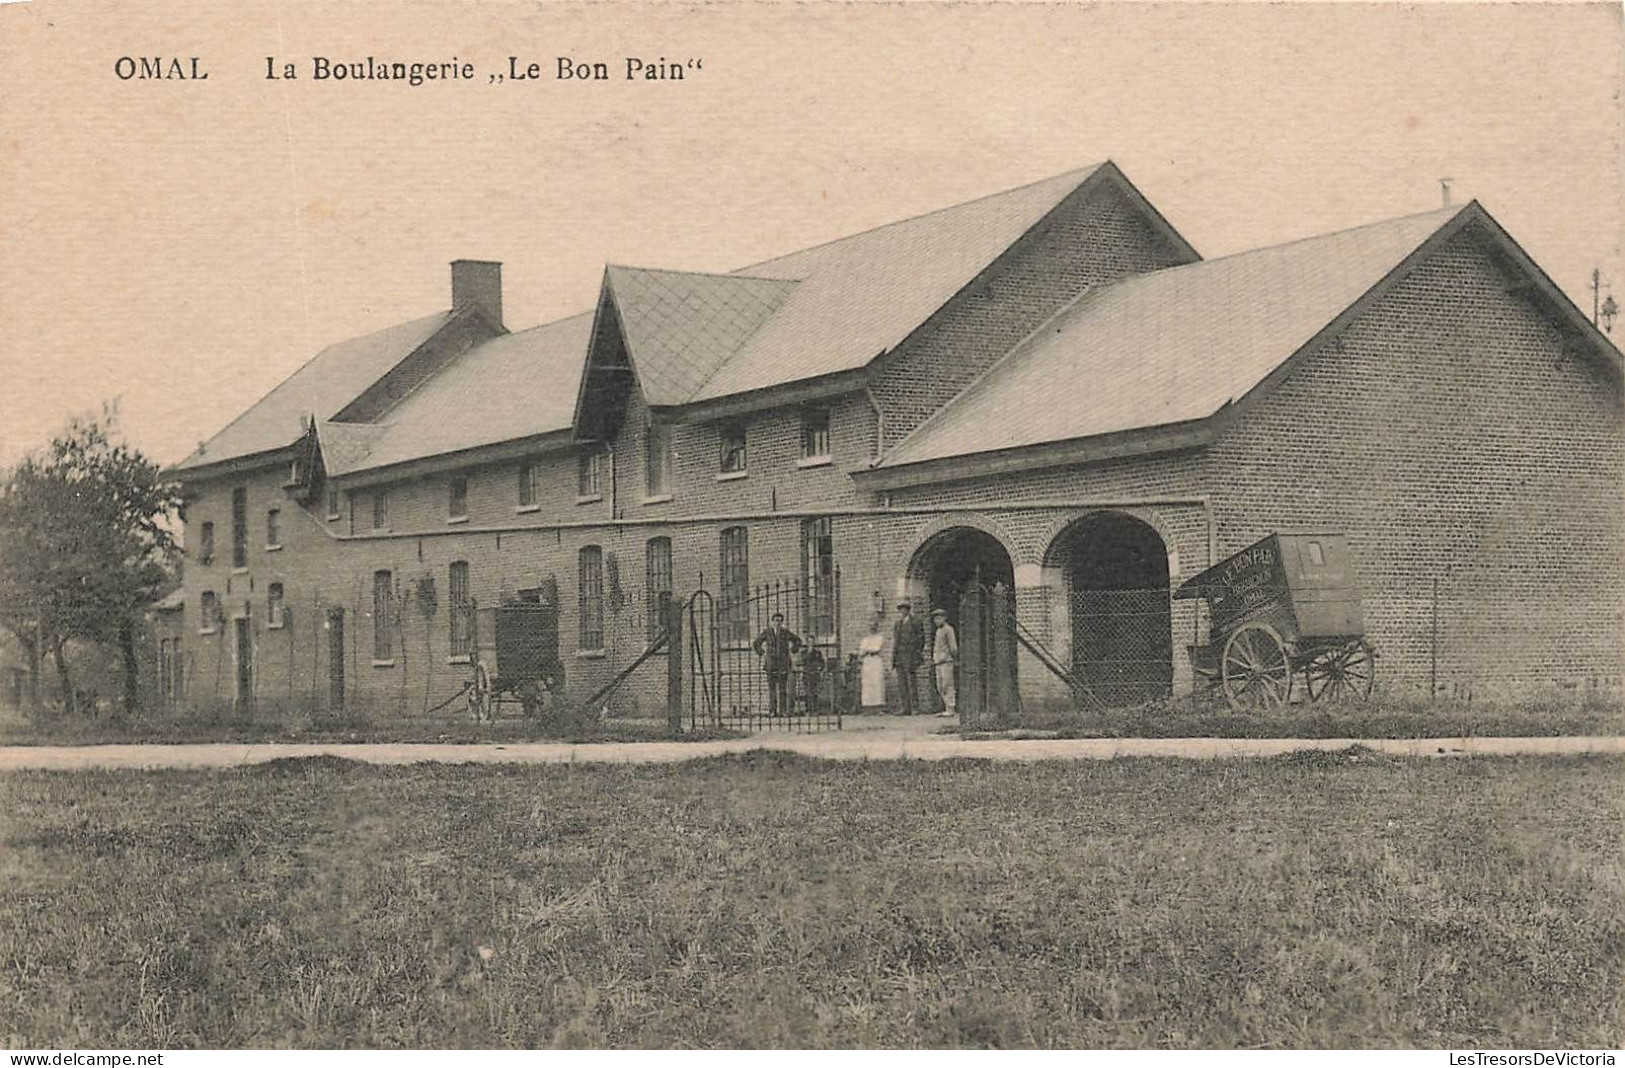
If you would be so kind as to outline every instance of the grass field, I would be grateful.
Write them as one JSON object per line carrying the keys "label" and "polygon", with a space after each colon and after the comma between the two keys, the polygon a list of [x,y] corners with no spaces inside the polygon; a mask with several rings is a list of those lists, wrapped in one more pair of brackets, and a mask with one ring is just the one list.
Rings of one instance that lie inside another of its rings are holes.
{"label": "grass field", "polygon": [[147,714],[134,718],[55,715],[34,719],[15,712],[0,715],[0,745],[52,745],[313,742],[334,743],[501,743],[531,741],[562,741],[576,743],[669,740],[696,741],[739,736],[724,730],[670,732],[663,723],[650,720],[587,719],[563,721],[506,717],[493,722],[476,722],[461,708],[430,715],[311,714],[302,710],[263,709],[246,715],[225,706],[199,714]]}
{"label": "grass field", "polygon": [[0,1039],[29,1047],[330,1046],[1292,1046],[1613,1047],[1622,1040],[1622,760],[1617,758],[1392,759],[1357,751],[1238,761],[1129,760],[1014,766],[980,762],[837,764],[763,754],[671,766],[367,767],[324,757],[222,773],[13,773],[0,776]]}
{"label": "grass field", "polygon": [[[1274,711],[1239,714],[1216,702],[1200,702],[1185,698],[1128,708],[1084,712],[1071,707],[1029,702],[1017,723],[997,735],[1074,738],[1113,737],[1351,738],[1502,737],[1603,735],[1625,735],[1625,708],[1618,699],[1501,702],[1421,701],[1375,698],[1368,702],[1296,704]],[[972,737],[991,734],[985,723],[946,728]]]}

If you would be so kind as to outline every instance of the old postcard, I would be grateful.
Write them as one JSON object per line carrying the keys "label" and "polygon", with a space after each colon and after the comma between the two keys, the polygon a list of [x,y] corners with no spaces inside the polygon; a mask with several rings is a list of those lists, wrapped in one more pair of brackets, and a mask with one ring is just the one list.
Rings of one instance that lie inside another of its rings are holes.
{"label": "old postcard", "polygon": [[0,830],[0,1041],[27,1051],[413,1047],[987,1047],[1605,1050],[1619,1046],[1625,532],[1619,303],[1625,284],[1621,8],[1607,4],[513,4],[458,2],[98,5],[40,0],[0,5]]}

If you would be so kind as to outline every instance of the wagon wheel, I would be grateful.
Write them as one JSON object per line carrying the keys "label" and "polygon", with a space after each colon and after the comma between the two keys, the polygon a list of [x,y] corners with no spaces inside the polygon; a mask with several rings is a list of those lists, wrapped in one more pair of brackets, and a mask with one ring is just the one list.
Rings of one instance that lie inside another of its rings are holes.
{"label": "wagon wheel", "polygon": [[1370,696],[1374,679],[1374,654],[1369,644],[1362,639],[1353,639],[1340,646],[1319,651],[1305,665],[1305,678],[1311,700],[1319,700],[1323,695],[1332,700],[1355,698],[1363,700]]}
{"label": "wagon wheel", "polygon": [[1283,706],[1289,698],[1292,679],[1292,669],[1278,631],[1266,624],[1254,623],[1241,627],[1231,635],[1225,644],[1220,665],[1224,693],[1230,706],[1239,710],[1272,710]]}
{"label": "wagon wheel", "polygon": [[491,678],[484,663],[476,662],[473,669],[473,677],[468,690],[468,700],[469,708],[476,722],[490,718],[492,687]]}

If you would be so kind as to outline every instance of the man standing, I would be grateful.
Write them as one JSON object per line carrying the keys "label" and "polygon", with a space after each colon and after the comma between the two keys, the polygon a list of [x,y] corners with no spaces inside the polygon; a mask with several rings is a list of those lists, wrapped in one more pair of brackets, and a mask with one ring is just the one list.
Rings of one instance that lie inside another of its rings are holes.
{"label": "man standing", "polygon": [[915,672],[923,660],[923,634],[918,620],[913,617],[910,603],[906,601],[898,603],[899,618],[894,626],[892,664],[897,680],[897,692],[900,708],[896,714],[911,715],[915,712],[916,690]]}
{"label": "man standing", "polygon": [[948,623],[945,610],[939,608],[933,611],[932,616],[936,628],[933,653],[933,665],[937,689],[944,703],[944,710],[936,714],[940,717],[953,717],[956,713],[956,694],[955,671],[958,653],[957,637],[954,628]]}
{"label": "man standing", "polygon": [[773,716],[790,715],[793,709],[790,684],[792,665],[792,655],[801,649],[802,641],[783,626],[784,617],[782,613],[773,613],[771,625],[756,638],[752,645],[753,651],[762,658],[762,664],[767,680],[769,695],[769,714]]}

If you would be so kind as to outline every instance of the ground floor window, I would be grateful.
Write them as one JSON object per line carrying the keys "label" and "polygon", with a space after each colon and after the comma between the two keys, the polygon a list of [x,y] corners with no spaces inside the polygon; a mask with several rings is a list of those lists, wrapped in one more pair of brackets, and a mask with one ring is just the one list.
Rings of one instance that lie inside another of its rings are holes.
{"label": "ground floor window", "polygon": [[750,642],[751,638],[749,611],[749,579],[748,532],[746,528],[737,526],[724,529],[720,536],[720,588],[719,619],[724,640],[734,643]]}
{"label": "ground floor window", "polygon": [[649,540],[646,546],[646,594],[647,640],[651,645],[663,631],[662,607],[672,592],[672,541],[666,537],[657,537]]}
{"label": "ground floor window", "polygon": [[373,603],[374,659],[381,661],[393,659],[392,625],[393,621],[393,585],[391,571],[381,569],[374,574]]}
{"label": "ground floor window", "polygon": [[600,546],[592,545],[581,549],[579,555],[579,650],[598,652],[604,648],[604,608],[603,555]]}
{"label": "ground floor window", "polygon": [[465,657],[471,655],[471,610],[469,564],[465,561],[452,562],[449,568],[448,584],[450,641],[450,656]]}
{"label": "ground floor window", "polygon": [[805,520],[802,524],[801,549],[802,576],[804,589],[804,618],[802,624],[808,636],[822,638],[834,636],[835,630],[835,563],[833,547],[832,522],[828,516]]}

